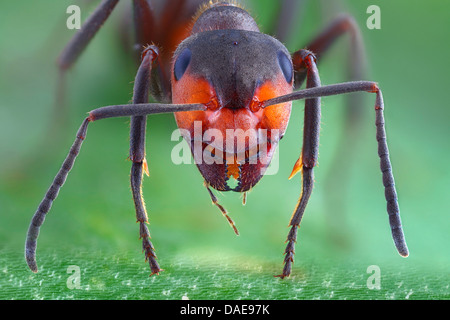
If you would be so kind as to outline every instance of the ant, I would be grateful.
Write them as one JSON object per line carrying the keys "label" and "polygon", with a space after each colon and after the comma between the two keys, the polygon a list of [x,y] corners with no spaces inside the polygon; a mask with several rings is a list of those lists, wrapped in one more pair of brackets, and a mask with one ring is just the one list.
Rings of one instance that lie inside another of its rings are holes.
{"label": "ant", "polygon": [[[187,0],[166,1],[159,21],[147,0],[133,0],[137,45],[144,48],[134,84],[132,104],[106,106],[92,110],[82,123],[69,153],[33,217],[29,227],[26,243],[26,260],[32,272],[37,272],[36,249],[39,230],[76,159],[91,122],[113,117],[131,117],[130,134],[131,188],[144,251],[153,276],[161,271],[149,234],[147,216],[141,190],[143,174],[148,172],[145,156],[145,132],[147,115],[173,112],[178,126],[189,145],[212,201],[221,211],[237,235],[237,229],[227,212],[218,202],[211,188],[221,191],[247,192],[261,179],[288,124],[293,100],[305,100],[303,145],[301,154],[294,166],[291,177],[301,171],[302,179],[302,193],[290,221],[282,273],[278,277],[285,278],[291,274],[298,229],[313,188],[314,168],[317,164],[321,111],[321,97],[356,92],[375,93],[376,136],[389,219],[393,240],[400,255],[406,257],[408,253],[401,224],[398,203],[386,139],[383,110],[384,106],[381,90],[374,81],[354,81],[322,86],[317,67],[317,60],[339,35],[349,32],[356,38],[359,29],[350,16],[343,16],[336,20],[305,48],[291,54],[280,41],[260,31],[255,21],[248,12],[236,4],[224,1],[217,1],[202,5],[189,24],[190,10],[180,11]],[[59,58],[60,70],[66,70],[73,64],[117,4],[119,0],[104,0],[66,47]],[[148,103],[150,93],[159,103]],[[238,129],[244,131],[246,135],[234,134]],[[297,90],[305,80],[306,89]],[[200,134],[194,132],[200,126]]]}

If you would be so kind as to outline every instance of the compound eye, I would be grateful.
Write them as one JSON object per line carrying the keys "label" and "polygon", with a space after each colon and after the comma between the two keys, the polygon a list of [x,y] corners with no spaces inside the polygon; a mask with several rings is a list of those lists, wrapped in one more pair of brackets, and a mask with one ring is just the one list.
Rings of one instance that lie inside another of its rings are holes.
{"label": "compound eye", "polygon": [[278,62],[281,69],[285,78],[288,83],[291,83],[293,78],[293,67],[290,59],[283,51],[279,51],[278,54]]}
{"label": "compound eye", "polygon": [[183,76],[191,60],[191,51],[189,48],[185,48],[179,55],[176,60],[174,66],[174,76],[177,81]]}

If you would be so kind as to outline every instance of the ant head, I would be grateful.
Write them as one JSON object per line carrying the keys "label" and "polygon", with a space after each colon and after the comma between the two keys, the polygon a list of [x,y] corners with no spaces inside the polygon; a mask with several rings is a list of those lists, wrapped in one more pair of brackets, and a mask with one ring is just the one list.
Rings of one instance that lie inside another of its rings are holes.
{"label": "ant head", "polygon": [[198,111],[175,113],[177,124],[190,146],[197,164],[207,183],[216,189],[221,190],[247,191],[257,183],[269,165],[278,142],[287,128],[291,109],[291,102],[282,103],[265,108],[261,108],[262,101],[290,93],[293,89],[293,68],[291,58],[285,46],[272,37],[252,30],[219,29],[195,33],[180,44],[174,54],[172,66],[172,103],[203,103],[209,108],[205,111]]}

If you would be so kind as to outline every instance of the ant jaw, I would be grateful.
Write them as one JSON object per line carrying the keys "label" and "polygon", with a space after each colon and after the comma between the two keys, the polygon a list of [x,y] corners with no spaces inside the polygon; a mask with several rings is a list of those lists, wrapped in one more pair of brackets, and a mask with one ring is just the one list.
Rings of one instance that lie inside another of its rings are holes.
{"label": "ant jaw", "polygon": [[202,148],[195,150],[195,142],[193,141],[191,145],[191,149],[197,166],[208,185],[219,191],[225,191],[246,192],[256,185],[263,176],[271,162],[275,150],[278,142],[256,145],[252,148],[238,153],[223,153],[222,151],[212,148],[210,144],[202,143]]}

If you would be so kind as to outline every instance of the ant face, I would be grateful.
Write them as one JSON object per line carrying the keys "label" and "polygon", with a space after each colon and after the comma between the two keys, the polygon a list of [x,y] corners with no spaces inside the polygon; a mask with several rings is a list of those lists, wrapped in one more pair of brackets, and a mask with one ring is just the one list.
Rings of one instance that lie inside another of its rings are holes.
{"label": "ant face", "polygon": [[286,48],[277,40],[267,35],[258,32],[243,30],[216,30],[197,33],[185,40],[175,52],[172,67],[172,103],[202,103],[208,106],[207,111],[198,111],[175,113],[177,124],[190,145],[199,170],[210,185],[219,190],[247,191],[257,183],[270,163],[273,153],[288,124],[291,108],[291,102],[275,105],[265,109],[260,108],[260,102],[272,98],[293,92],[293,69],[290,56]]}

